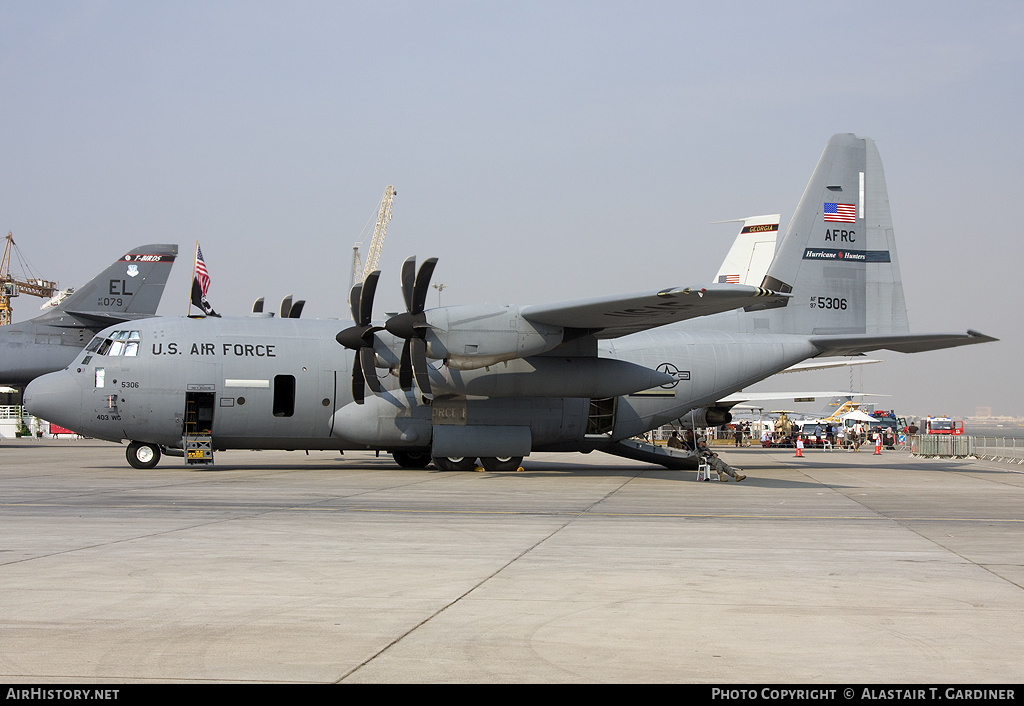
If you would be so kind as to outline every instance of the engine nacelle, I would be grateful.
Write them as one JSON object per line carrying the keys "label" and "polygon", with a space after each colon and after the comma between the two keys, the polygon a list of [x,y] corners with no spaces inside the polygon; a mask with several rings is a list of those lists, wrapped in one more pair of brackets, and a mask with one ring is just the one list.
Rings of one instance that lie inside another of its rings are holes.
{"label": "engine nacelle", "polygon": [[413,394],[390,393],[386,395],[367,396],[364,404],[351,403],[338,410],[331,419],[329,430],[332,435],[372,448],[429,447],[432,429],[430,408],[417,403]]}
{"label": "engine nacelle", "polygon": [[682,416],[679,420],[683,428],[691,429],[705,427],[718,427],[729,423],[733,420],[731,413],[728,409],[720,407],[706,407],[693,410]]}
{"label": "engine nacelle", "polygon": [[429,329],[426,334],[427,356],[433,359],[444,359],[448,367],[454,370],[474,370],[517,358],[532,356],[549,351],[562,343],[564,331],[562,327],[533,323],[521,317],[519,307],[483,305],[469,305],[438,308],[425,312]]}

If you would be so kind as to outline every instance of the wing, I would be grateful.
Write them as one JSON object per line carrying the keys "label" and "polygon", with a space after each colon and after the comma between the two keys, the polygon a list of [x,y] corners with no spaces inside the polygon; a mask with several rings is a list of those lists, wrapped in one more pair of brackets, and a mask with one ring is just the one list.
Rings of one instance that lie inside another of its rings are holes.
{"label": "wing", "polygon": [[752,304],[760,297],[784,297],[788,296],[762,288],[744,285],[721,285],[714,284],[704,287],[666,289],[662,291],[611,296],[543,305],[526,306],[521,310],[520,315],[531,322],[574,329],[585,329],[601,340],[614,338],[685,320],[727,311]]}

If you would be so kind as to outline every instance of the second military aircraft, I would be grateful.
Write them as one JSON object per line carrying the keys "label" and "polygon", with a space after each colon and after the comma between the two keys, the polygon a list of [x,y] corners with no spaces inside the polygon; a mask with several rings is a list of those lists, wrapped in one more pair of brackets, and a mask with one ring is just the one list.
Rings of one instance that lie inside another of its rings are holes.
{"label": "second military aircraft", "polygon": [[110,326],[155,315],[173,263],[178,253],[178,246],[174,244],[154,244],[134,248],[114,262],[101,273],[42,314],[28,321],[11,324],[0,329],[0,384],[22,386],[40,375],[65,368],[98,332]]}

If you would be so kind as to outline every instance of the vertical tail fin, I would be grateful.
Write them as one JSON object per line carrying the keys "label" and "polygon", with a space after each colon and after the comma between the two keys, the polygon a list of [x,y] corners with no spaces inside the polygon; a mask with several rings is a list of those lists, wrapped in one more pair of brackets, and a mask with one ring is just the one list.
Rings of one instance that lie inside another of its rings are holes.
{"label": "vertical tail fin", "polygon": [[713,281],[715,283],[741,284],[755,286],[760,286],[774,255],[781,214],[754,216],[741,219],[743,225]]}
{"label": "vertical tail fin", "polygon": [[769,330],[782,333],[827,334],[903,334],[909,330],[885,180],[879,155],[872,139],[841,133],[831,138],[815,169],[761,286],[793,295],[791,299],[767,305],[773,311],[751,312],[757,329],[759,319],[766,316]]}
{"label": "vertical tail fin", "polygon": [[178,253],[178,246],[174,244],[153,244],[135,248],[117,260],[99,275],[77,289],[55,307],[36,320],[43,321],[55,320],[67,315],[108,325],[121,321],[155,315],[172,265]]}

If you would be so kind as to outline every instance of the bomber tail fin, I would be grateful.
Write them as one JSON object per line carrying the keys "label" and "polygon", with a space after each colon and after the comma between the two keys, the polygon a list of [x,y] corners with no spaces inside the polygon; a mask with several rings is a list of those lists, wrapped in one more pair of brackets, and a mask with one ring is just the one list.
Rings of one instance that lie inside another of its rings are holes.
{"label": "bomber tail fin", "polygon": [[153,244],[135,248],[110,265],[99,275],[81,287],[36,320],[57,324],[66,317],[72,318],[68,325],[102,326],[155,315],[172,265],[178,253],[177,244]]}

